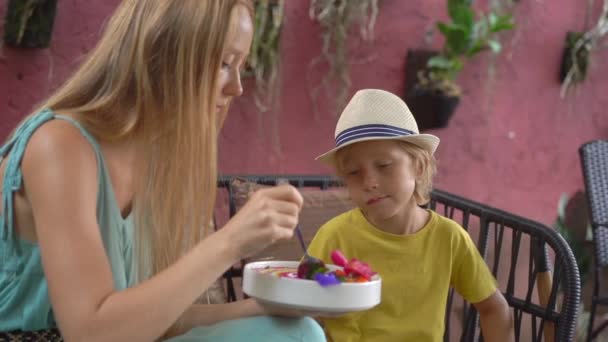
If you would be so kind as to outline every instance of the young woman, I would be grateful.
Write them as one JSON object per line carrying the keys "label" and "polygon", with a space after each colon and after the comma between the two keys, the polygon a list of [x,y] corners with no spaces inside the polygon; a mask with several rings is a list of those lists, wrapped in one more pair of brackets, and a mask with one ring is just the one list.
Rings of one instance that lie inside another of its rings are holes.
{"label": "young woman", "polygon": [[278,319],[261,316],[276,313],[252,300],[220,305],[192,305],[196,298],[233,263],[281,239],[291,238],[302,202],[297,190],[287,185],[259,191],[225,227],[201,240],[201,232],[211,219],[215,196],[218,134],[232,99],[242,93],[239,73],[249,53],[253,29],[251,2],[240,0],[123,0],[112,17],[100,41],[86,61],[64,85],[18,127],[1,150],[0,173],[2,188],[0,225],[0,331],[35,331],[57,327],[66,341],[151,341],[167,335],[181,335],[174,340],[269,341],[325,341],[320,327],[310,318]]}

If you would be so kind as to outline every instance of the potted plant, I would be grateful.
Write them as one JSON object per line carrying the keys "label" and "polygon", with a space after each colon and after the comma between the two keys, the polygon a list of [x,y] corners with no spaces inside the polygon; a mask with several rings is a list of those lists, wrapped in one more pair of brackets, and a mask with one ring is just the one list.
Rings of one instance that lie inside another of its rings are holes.
{"label": "potted plant", "polygon": [[473,8],[470,0],[447,0],[448,14],[452,21],[448,23],[438,22],[437,27],[446,40],[440,52],[421,50],[409,51],[406,70],[408,77],[406,81],[406,101],[417,121],[421,130],[446,127],[459,102],[462,92],[456,80],[466,61],[481,52],[488,50],[498,54],[501,50],[501,45],[495,38],[497,33],[514,27],[511,15],[500,15],[493,11],[486,14],[476,12]]}
{"label": "potted plant", "polygon": [[5,21],[4,32],[4,41],[9,45],[17,47],[38,48],[43,48],[49,46],[52,33],[57,4],[57,0],[9,0]]}
{"label": "potted plant", "polygon": [[592,51],[599,48],[603,39],[608,33],[608,0],[604,0],[603,7],[597,22],[593,28],[584,32],[568,32],[566,36],[566,42],[560,68],[560,81],[562,82],[561,97],[564,98],[569,88],[575,84],[582,82],[586,77]]}

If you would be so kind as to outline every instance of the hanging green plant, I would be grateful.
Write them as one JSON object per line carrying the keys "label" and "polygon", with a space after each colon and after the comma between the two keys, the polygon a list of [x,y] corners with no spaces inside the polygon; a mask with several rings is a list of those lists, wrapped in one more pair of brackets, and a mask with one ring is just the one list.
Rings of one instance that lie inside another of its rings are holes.
{"label": "hanging green plant", "polygon": [[243,77],[252,77],[255,79],[256,89],[254,96],[254,100],[258,109],[262,112],[265,112],[276,107],[279,96],[279,82],[280,60],[279,52],[280,46],[280,35],[284,17],[284,0],[255,0],[255,32],[252,42],[251,53],[245,69],[243,73]]}
{"label": "hanging green plant", "polygon": [[57,0],[9,0],[7,12],[5,20],[4,37],[4,41],[9,45],[18,47],[35,48],[43,48],[49,46],[56,12]]}
{"label": "hanging green plant", "polygon": [[[585,32],[568,32],[566,38],[566,42],[560,70],[560,81],[562,82],[561,97],[563,98],[572,86],[583,81],[586,77],[588,68],[590,61],[592,52],[600,48],[602,42],[608,34],[608,0],[604,0],[603,6],[602,10],[594,27]],[[594,6],[593,0],[587,2],[588,9],[592,9]]]}
{"label": "hanging green plant", "polygon": [[326,94],[336,94],[335,103],[340,109],[346,102],[351,83],[349,73],[348,38],[353,25],[357,24],[360,29],[361,37],[366,41],[373,40],[373,31],[378,12],[379,0],[311,0],[309,12],[311,19],[319,23],[322,28],[322,50],[321,55],[313,60],[310,66],[312,69],[322,62],[327,63],[329,70],[324,76],[320,84],[314,86],[311,92],[315,105],[320,91],[324,90]]}
{"label": "hanging green plant", "polygon": [[560,73],[560,81],[563,82],[568,78],[570,83],[578,83],[583,81],[586,77],[590,48],[590,44],[586,44],[583,39],[584,33],[580,32],[567,32],[566,40]]}

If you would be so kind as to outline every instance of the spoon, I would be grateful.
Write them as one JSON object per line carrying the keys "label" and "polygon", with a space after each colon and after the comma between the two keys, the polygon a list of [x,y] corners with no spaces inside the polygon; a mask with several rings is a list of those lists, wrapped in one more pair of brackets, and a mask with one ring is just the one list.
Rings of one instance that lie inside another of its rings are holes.
{"label": "spoon", "polygon": [[[300,245],[303,251],[304,255],[298,267],[298,277],[300,278],[311,279],[313,274],[320,268],[325,268],[325,265],[323,261],[308,254],[306,245],[304,241],[303,236],[299,222],[295,228],[295,232]],[[288,180],[283,178],[279,178],[276,182],[276,185],[290,184]]]}

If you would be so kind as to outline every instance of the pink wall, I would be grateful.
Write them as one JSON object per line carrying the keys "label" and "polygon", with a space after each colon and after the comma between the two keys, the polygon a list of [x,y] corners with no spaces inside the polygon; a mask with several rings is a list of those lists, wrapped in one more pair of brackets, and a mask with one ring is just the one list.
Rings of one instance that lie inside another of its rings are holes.
{"label": "pink wall", "polygon": [[[436,181],[437,187],[549,224],[554,220],[558,198],[562,192],[572,192],[583,186],[577,152],[578,146],[591,139],[608,138],[608,96],[600,96],[608,91],[608,50],[595,53],[588,79],[574,93],[563,100],[559,96],[560,85],[557,80],[565,31],[583,29],[585,10],[580,0],[558,0],[550,2],[521,0],[513,9],[518,26],[516,30],[503,36],[504,52],[500,57],[480,56],[467,65],[460,78],[465,95],[448,128],[431,132],[443,139],[437,154],[440,164]],[[307,64],[320,53],[319,28],[308,19],[308,1],[289,0],[286,5],[287,18],[282,41],[283,84],[280,110],[272,114],[258,114],[250,96],[239,99],[233,107],[221,137],[221,170],[225,173],[326,173],[331,172],[312,159],[331,146],[337,114],[325,102],[318,115],[313,114],[307,78],[310,73],[313,82],[318,82],[324,69],[310,71]],[[59,6],[51,49],[27,51],[3,47],[0,53],[0,138],[5,137],[16,122],[65,78],[98,39],[101,26],[119,0],[93,1],[61,0]],[[409,48],[438,47],[441,39],[436,35],[429,46],[423,33],[433,28],[434,19],[446,16],[443,0],[423,1],[384,0],[376,27],[374,43],[366,45],[353,40],[353,57],[357,62],[351,69],[352,82],[351,95],[356,89],[375,87],[403,94],[405,56]],[[0,0],[0,18],[4,18],[7,0]]]}

